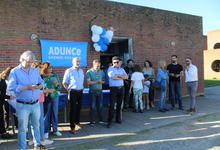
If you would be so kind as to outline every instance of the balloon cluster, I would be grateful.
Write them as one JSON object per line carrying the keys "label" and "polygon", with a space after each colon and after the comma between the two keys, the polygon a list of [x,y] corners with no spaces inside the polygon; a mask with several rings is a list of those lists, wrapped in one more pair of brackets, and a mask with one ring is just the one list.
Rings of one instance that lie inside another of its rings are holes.
{"label": "balloon cluster", "polygon": [[96,25],[94,25],[91,27],[92,35],[92,41],[94,42],[93,46],[97,52],[101,52],[99,51],[103,52],[107,51],[109,43],[111,42],[114,34],[112,30],[106,30],[106,29]]}

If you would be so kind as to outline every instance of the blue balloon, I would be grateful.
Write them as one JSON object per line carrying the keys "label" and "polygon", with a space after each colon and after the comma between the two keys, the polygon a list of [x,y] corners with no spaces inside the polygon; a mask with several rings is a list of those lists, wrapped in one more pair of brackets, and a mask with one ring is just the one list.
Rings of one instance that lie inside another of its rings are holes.
{"label": "blue balloon", "polygon": [[101,46],[101,51],[103,52],[107,51],[108,47],[107,45],[103,44]]}
{"label": "blue balloon", "polygon": [[102,28],[102,31],[101,36],[104,36],[106,33],[106,29],[104,28]]}
{"label": "blue balloon", "polygon": [[110,42],[108,38],[104,38],[103,41],[104,44],[109,45]]}
{"label": "blue balloon", "polygon": [[97,43],[100,45],[103,45],[104,43],[104,38],[101,37]]}

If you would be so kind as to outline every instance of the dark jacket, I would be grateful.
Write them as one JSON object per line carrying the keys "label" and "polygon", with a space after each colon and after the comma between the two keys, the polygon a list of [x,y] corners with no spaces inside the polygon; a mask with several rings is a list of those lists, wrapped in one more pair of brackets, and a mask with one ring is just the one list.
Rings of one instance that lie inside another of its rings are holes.
{"label": "dark jacket", "polygon": [[8,99],[11,97],[7,95],[6,94],[7,85],[5,80],[0,78],[0,102],[4,102],[6,100],[4,99]]}

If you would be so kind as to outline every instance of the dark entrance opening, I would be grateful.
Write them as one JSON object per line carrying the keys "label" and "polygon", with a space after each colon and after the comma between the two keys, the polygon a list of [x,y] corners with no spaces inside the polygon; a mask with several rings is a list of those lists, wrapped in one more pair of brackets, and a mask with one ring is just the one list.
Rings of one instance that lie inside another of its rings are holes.
{"label": "dark entrance opening", "polygon": [[103,68],[105,68],[110,63],[113,56],[118,56],[123,60],[123,64],[126,64],[126,61],[129,59],[133,58],[132,41],[132,39],[131,38],[123,37],[114,37],[112,40],[112,41],[109,46],[107,51],[103,53],[101,53],[100,58],[101,63]]}

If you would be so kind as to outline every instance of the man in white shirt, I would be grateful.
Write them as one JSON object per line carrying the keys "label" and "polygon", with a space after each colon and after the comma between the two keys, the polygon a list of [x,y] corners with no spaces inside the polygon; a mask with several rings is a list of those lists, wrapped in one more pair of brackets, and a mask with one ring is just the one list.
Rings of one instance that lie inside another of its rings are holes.
{"label": "man in white shirt", "polygon": [[80,58],[76,57],[74,57],[72,61],[73,65],[72,67],[67,69],[65,72],[63,79],[63,85],[65,89],[69,92],[70,96],[70,111],[69,115],[70,123],[70,129],[71,127],[70,133],[75,134],[76,132],[76,126],[77,126],[82,129],[82,125],[80,123],[80,114],[82,101],[83,95],[83,91],[84,85],[83,87],[84,81],[84,73],[82,69],[80,67]]}
{"label": "man in white shirt", "polygon": [[186,61],[185,78],[186,86],[188,90],[190,97],[190,109],[188,111],[189,113],[196,112],[195,106],[196,104],[196,96],[198,85],[198,70],[196,66],[192,64],[192,60],[189,58],[188,58],[184,61]]}

